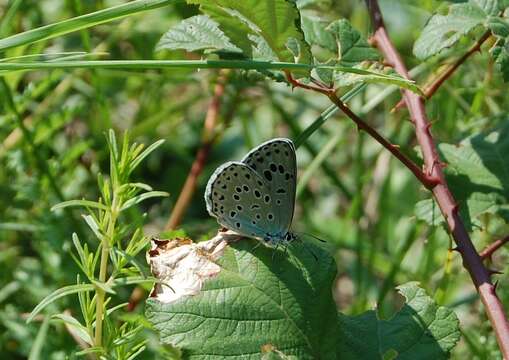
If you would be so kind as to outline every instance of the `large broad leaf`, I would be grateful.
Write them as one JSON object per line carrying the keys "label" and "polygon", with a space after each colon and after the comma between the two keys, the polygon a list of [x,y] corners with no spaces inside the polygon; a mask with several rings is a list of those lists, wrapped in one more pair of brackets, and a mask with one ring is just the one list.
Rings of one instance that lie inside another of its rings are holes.
{"label": "large broad leaf", "polygon": [[[336,307],[332,297],[332,284],[336,272],[334,260],[325,251],[313,248],[318,260],[300,244],[289,247],[286,253],[283,249],[275,250],[257,245],[256,241],[245,239],[228,245],[223,255],[215,262],[219,267],[214,275],[214,271],[207,273],[213,277],[205,281],[198,295],[182,297],[166,303],[157,300],[166,298],[161,291],[155,299],[148,300],[147,316],[161,335],[161,341],[183,348],[191,358],[224,359],[259,359],[266,348],[275,349],[287,355],[294,355],[301,359],[333,358],[336,351],[337,332]],[[174,282],[170,285],[178,295],[182,284]],[[208,267],[201,263],[202,275]],[[193,272],[188,269],[187,275]],[[193,287],[187,284],[186,289]]]}
{"label": "large broad leaf", "polygon": [[[279,61],[304,63],[311,64],[312,60],[310,49],[300,28],[300,14],[294,1],[288,0],[273,0],[269,1],[251,0],[240,1],[236,0],[188,0],[188,3],[200,5],[200,9],[218,23],[221,29],[232,42],[241,49],[247,56],[251,57],[253,45],[257,46],[259,42],[258,38],[262,38],[275,55]],[[288,46],[288,41],[296,41],[299,46],[300,52],[296,58]]]}
{"label": "large broad leaf", "polygon": [[395,358],[399,360],[444,359],[448,358],[448,354],[458,341],[460,337],[459,326],[459,320],[452,310],[437,305],[416,283],[412,282],[398,287],[399,291],[405,298],[406,302],[402,309],[389,320],[380,320],[375,311],[370,311],[358,316],[350,317],[340,314],[339,318],[340,326],[341,356],[337,359],[380,359]]}
{"label": "large broad leaf", "polygon": [[[441,144],[439,148],[444,160],[448,165],[445,169],[448,183],[460,207],[460,214],[468,226],[481,225],[478,218],[481,214],[490,213],[502,216],[505,220],[509,222],[509,156],[509,122],[507,119],[500,127],[486,134],[475,135],[467,138],[457,145],[449,144]],[[435,224],[441,220],[438,207],[430,199],[418,204],[416,216],[430,223]]]}
{"label": "large broad leaf", "polygon": [[477,1],[471,0],[470,2],[451,5],[447,15],[438,14],[431,17],[414,46],[413,52],[418,58],[423,59],[436,54],[442,50],[455,44],[461,37],[469,32],[477,26],[484,23],[487,19],[488,14],[483,9]]}
{"label": "large broad leaf", "polygon": [[220,50],[234,52],[240,52],[241,50],[230,42],[230,41],[219,28],[217,23],[205,15],[197,15],[182,21],[164,34],[157,46],[157,50],[166,49],[170,50],[181,49],[189,51],[204,50]]}
{"label": "large broad leaf", "polygon": [[163,342],[182,348],[186,358],[201,359],[379,359],[390,349],[406,356],[414,349],[416,355],[443,356],[453,347],[459,336],[457,319],[451,311],[436,305],[415,283],[402,286],[400,291],[408,301],[393,319],[386,321],[377,319],[375,312],[371,311],[359,317],[351,317],[337,313],[332,291],[336,268],[333,258],[325,251],[313,246],[296,243],[286,249],[270,249],[249,239],[232,242],[223,233],[209,241],[195,244],[187,240],[159,241],[149,253],[154,274],[160,280],[147,304],[147,316],[159,333]]}

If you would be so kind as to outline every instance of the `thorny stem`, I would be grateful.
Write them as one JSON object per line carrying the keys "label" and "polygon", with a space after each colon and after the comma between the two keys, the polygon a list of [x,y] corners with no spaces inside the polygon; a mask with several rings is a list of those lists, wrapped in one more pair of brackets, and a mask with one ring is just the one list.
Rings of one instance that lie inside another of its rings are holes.
{"label": "thorny stem", "polygon": [[[425,87],[424,92],[425,98],[428,99],[432,97],[443,83],[449,78],[453,75],[453,74],[470,56],[479,51],[486,40],[490,38],[491,34],[491,30],[487,30],[466,53],[451,64],[434,79]],[[405,100],[401,99],[396,106],[395,105],[392,111],[394,111],[405,106]]]}
{"label": "thorny stem", "polygon": [[495,241],[491,244],[489,245],[479,253],[480,256],[482,260],[490,259],[495,252],[504,245],[509,242],[509,235],[508,235],[503,238],[499,239]]}
{"label": "thorny stem", "polygon": [[[496,295],[495,288],[490,279],[490,273],[483,264],[481,258],[477,252],[459,215],[458,206],[447,185],[434,141],[430,131],[430,125],[425,111],[423,98],[405,89],[403,95],[416,130],[416,136],[422,151],[425,165],[425,172],[439,179],[440,183],[432,189],[433,194],[447,223],[450,232],[462,257],[464,266],[468,271],[484,305],[486,312],[495,332],[500,349],[504,358],[509,359],[509,324],[505,316],[503,307],[500,300]],[[396,70],[401,75],[408,78],[407,70],[403,62],[388,36],[377,0],[365,0],[371,16],[374,29],[373,40],[386,59]]]}
{"label": "thorny stem", "polygon": [[325,95],[341,110],[352,120],[355,122],[359,130],[364,130],[373,138],[389,151],[415,175],[426,188],[431,189],[438,184],[438,179],[423,172],[415,162],[414,162],[403,153],[398,146],[391,143],[386,139],[375,129],[358,116],[345,104],[344,104],[336,94],[334,89],[311,86],[300,82],[294,79],[290,73],[286,71],[286,76],[288,80],[294,87],[298,87],[319,92]]}
{"label": "thorny stem", "polygon": [[202,135],[202,143],[197,153],[189,173],[165,227],[166,230],[174,229],[179,226],[183,216],[188,207],[196,188],[196,184],[199,176],[202,172],[214,141],[215,137],[214,132],[218,118],[220,113],[221,101],[225,88],[230,70],[224,69],[220,71],[214,90],[214,95],[208,107],[204,124]]}

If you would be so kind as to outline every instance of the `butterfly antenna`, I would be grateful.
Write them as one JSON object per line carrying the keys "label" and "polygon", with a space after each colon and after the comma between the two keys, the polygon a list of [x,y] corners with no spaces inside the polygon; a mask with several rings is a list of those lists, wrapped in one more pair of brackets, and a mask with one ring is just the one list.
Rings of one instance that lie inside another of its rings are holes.
{"label": "butterfly antenna", "polygon": [[278,242],[275,246],[272,256],[272,261],[274,264],[274,260],[277,253],[277,250],[279,245]]}
{"label": "butterfly antenna", "polygon": [[323,243],[324,243],[328,242],[320,238],[315,235],[309,233],[301,232],[300,234],[306,235],[311,237]]}
{"label": "butterfly antenna", "polygon": [[261,241],[257,241],[259,242],[251,249],[251,251],[255,251],[261,244],[262,246],[262,242]]}

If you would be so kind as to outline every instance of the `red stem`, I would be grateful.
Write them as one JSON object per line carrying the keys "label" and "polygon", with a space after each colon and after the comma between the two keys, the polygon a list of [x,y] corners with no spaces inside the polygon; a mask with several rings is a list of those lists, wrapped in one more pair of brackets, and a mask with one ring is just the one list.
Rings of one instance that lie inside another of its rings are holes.
{"label": "red stem", "polygon": [[[424,91],[425,97],[427,99],[431,98],[445,81],[452,76],[455,71],[472,55],[480,50],[483,44],[491,35],[491,31],[487,30],[467,52],[453,63],[450,65],[433,80],[426,87]],[[405,100],[401,99],[398,103],[393,109],[393,111],[405,106]]]}
{"label": "red stem", "polygon": [[193,196],[195,191],[198,178],[202,172],[209,154],[210,150],[215,139],[214,132],[215,127],[219,114],[221,102],[221,97],[223,96],[229,70],[222,69],[214,89],[214,95],[208,107],[203,129],[201,146],[196,155],[183,187],[181,191],[165,227],[165,230],[169,230],[174,229],[179,226]]}
{"label": "red stem", "polygon": [[508,235],[503,238],[495,241],[491,244],[489,245],[483,250],[479,253],[480,257],[484,260],[487,259],[491,259],[492,255],[500,248],[508,242],[509,242],[509,235]]}
{"label": "red stem", "polygon": [[408,168],[421,182],[426,188],[431,189],[438,183],[438,180],[426,174],[409,158],[402,152],[398,146],[391,143],[386,139],[372,127],[358,116],[344,104],[336,94],[336,90],[332,88],[327,88],[320,86],[315,86],[304,84],[294,79],[290,72],[286,71],[285,72],[287,79],[294,87],[298,87],[318,92],[325,95],[341,110],[352,120],[356,123],[358,129],[366,131],[366,132],[388,150]]}
{"label": "red stem", "polygon": [[[495,332],[499,346],[504,358],[509,359],[509,324],[505,316],[503,307],[500,300],[497,296],[488,271],[483,264],[481,258],[474,247],[458,212],[458,207],[447,185],[434,141],[430,131],[430,125],[425,111],[423,98],[405,89],[403,95],[416,130],[416,136],[422,151],[425,165],[425,172],[435,178],[440,179],[440,183],[431,190],[446,220],[451,234],[463,259],[463,265],[468,271],[484,305],[486,312]],[[398,73],[404,77],[409,78],[407,70],[397,51],[394,47],[388,36],[377,0],[366,0],[375,31],[373,37],[377,46],[383,54],[386,60],[391,63]]]}

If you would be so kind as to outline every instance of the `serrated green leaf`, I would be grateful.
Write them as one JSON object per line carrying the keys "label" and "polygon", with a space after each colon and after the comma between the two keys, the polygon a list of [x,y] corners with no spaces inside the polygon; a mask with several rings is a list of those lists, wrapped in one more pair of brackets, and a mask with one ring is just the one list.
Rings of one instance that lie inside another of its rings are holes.
{"label": "serrated green leaf", "polygon": [[500,7],[499,0],[471,0],[471,2],[476,4],[488,15],[495,15],[500,11]]}
{"label": "serrated green leaf", "polygon": [[460,339],[459,320],[452,310],[437,305],[415,281],[398,287],[399,292],[405,297],[407,303],[389,320],[380,320],[375,311],[369,311],[358,316],[347,316],[339,313],[341,352],[337,357],[343,359],[379,359],[394,358],[395,353],[398,359],[447,359],[450,351]]}
{"label": "serrated green leaf", "polygon": [[300,14],[294,2],[290,0],[277,0],[269,1],[247,0],[243,1],[229,0],[186,0],[192,4],[198,4],[203,12],[216,21],[221,29],[236,46],[242,49],[246,56],[251,57],[253,42],[249,35],[262,37],[279,61],[295,62],[294,56],[287,46],[288,39],[293,38],[298,42],[301,50],[297,63],[311,64],[312,57],[309,47],[300,28]]}
{"label": "serrated green leaf", "polygon": [[222,257],[217,262],[221,268],[219,275],[206,281],[199,295],[184,297],[171,303],[162,303],[154,299],[147,300],[147,316],[160,333],[162,341],[183,348],[190,358],[231,359],[261,358],[264,346],[271,346],[288,356],[295,356],[300,359],[335,358],[337,337],[336,308],[331,295],[332,283],[335,277],[336,267],[331,256],[324,251],[314,247],[312,251],[317,255],[318,261],[300,244],[289,247],[287,253],[262,246],[255,248],[255,242],[244,239],[229,246]]}
{"label": "serrated green leaf", "polygon": [[502,39],[500,39],[491,50],[491,53],[495,61],[498,68],[501,72],[505,82],[509,82],[509,41]]}
{"label": "serrated green leaf", "polygon": [[487,15],[483,9],[474,1],[467,3],[454,4],[450,6],[449,11],[447,15],[435,14],[429,21],[423,30],[420,36],[415,43],[413,51],[415,56],[420,59],[424,59],[436,54],[442,50],[453,45],[463,36],[482,23],[487,19]]}
{"label": "serrated green leaf", "polygon": [[[460,215],[468,227],[481,226],[479,216],[486,213],[496,214],[509,222],[509,159],[505,154],[509,153],[509,122],[507,119],[502,125],[489,133],[475,135],[465,139],[457,145],[444,143],[438,147],[447,166],[445,172],[448,183],[460,207]],[[415,211],[419,211],[418,217],[432,224],[436,224],[432,219],[440,219],[438,206],[434,205],[433,210],[431,200],[427,200],[425,204],[423,201]]]}
{"label": "serrated green leaf", "polygon": [[326,30],[327,23],[320,18],[307,15],[309,16],[302,16],[302,21],[301,25],[307,42],[312,45],[317,45],[326,49],[334,53],[337,52],[337,44],[335,38],[331,32]]}
{"label": "serrated green leaf", "polygon": [[487,27],[491,30],[493,34],[499,37],[505,37],[509,36],[509,24],[506,19],[505,19],[498,17],[490,17],[487,21]]}
{"label": "serrated green leaf", "polygon": [[339,64],[343,66],[353,66],[365,61],[376,61],[380,59],[380,56],[377,51],[368,44],[368,43],[356,29],[352,27],[349,21],[345,19],[341,19],[331,23],[326,29],[328,31],[333,35],[336,41],[336,48],[338,52],[338,56]]}
{"label": "serrated green leaf", "polygon": [[168,50],[183,49],[187,51],[208,50],[217,50],[233,52],[241,52],[241,49],[232,44],[223,32],[219,28],[218,24],[206,15],[197,15],[184,20],[167,31],[162,37],[157,45],[157,50],[168,49]]}

